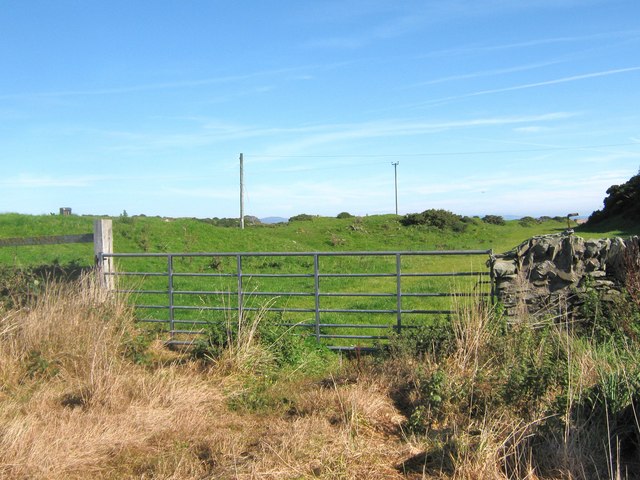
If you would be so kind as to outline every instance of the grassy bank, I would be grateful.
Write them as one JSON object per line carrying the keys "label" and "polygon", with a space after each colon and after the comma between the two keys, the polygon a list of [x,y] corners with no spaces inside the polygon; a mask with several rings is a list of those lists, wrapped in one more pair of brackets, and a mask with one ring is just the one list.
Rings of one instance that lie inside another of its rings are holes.
{"label": "grassy bank", "polygon": [[[391,214],[365,217],[339,218],[314,217],[306,221],[295,221],[285,224],[249,226],[245,229],[217,226],[207,219],[166,219],[155,217],[135,217],[121,216],[114,219],[114,251],[119,252],[179,252],[280,251],[409,250],[492,249],[497,252],[508,250],[531,236],[562,231],[567,223],[551,220],[527,222],[511,221],[502,226],[483,222],[479,219],[469,219],[464,230],[456,232],[421,226],[405,227],[398,222],[400,218]],[[91,233],[94,218],[89,216],[35,216],[3,213],[0,217],[0,234],[3,238],[16,237]],[[91,245],[60,245],[43,247],[0,247],[0,265],[28,266],[53,263],[89,265],[93,262]]]}

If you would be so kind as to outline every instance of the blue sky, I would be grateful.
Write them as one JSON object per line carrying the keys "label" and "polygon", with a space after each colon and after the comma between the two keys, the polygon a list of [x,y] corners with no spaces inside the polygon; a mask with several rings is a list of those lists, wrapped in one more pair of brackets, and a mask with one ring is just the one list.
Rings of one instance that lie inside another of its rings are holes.
{"label": "blue sky", "polygon": [[245,156],[245,213],[261,217],[306,213],[333,216],[344,210],[357,215],[394,213],[394,161],[397,165],[399,214],[442,208],[464,215],[587,215],[601,206],[607,188],[636,174],[640,166],[640,5],[637,0],[434,0],[126,1],[0,1],[0,160],[2,167],[0,212],[49,213],[69,205],[75,213],[215,217],[239,216],[239,153]]}

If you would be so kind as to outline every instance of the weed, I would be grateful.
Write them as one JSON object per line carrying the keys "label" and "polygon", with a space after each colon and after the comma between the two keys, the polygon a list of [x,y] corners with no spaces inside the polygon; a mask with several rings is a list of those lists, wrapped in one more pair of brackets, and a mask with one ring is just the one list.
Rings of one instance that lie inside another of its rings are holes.
{"label": "weed", "polygon": [[454,344],[454,332],[452,323],[450,318],[442,316],[436,316],[428,325],[418,326],[414,328],[407,328],[403,330],[401,334],[395,333],[390,335],[389,342],[385,345],[380,347],[393,357],[400,358],[412,357],[421,358],[427,355],[438,357],[446,356],[451,354]]}
{"label": "weed", "polygon": [[152,357],[149,348],[155,337],[151,332],[134,332],[124,331],[121,342],[124,356],[132,361],[133,363],[141,365],[149,365]]}
{"label": "weed", "polygon": [[240,318],[229,316],[222,321],[209,321],[204,330],[204,335],[196,341],[192,354],[195,358],[216,362],[232,361],[233,367],[243,371],[266,374],[285,369],[291,369],[311,374],[326,367],[329,351],[307,335],[294,333],[292,328],[280,325],[278,319],[265,315],[269,305],[265,304],[259,311],[244,314]]}
{"label": "weed", "polygon": [[582,320],[576,329],[578,334],[587,336],[602,344],[611,342],[623,345],[629,341],[637,341],[640,337],[640,308],[633,299],[631,292],[627,291],[614,295],[596,290],[588,280],[585,284],[585,291],[581,295],[580,316]]}
{"label": "weed", "polygon": [[32,350],[28,352],[25,364],[26,374],[28,378],[37,378],[48,379],[54,377],[60,372],[59,363],[55,360],[50,360],[44,357],[40,351]]}
{"label": "weed", "polygon": [[340,246],[344,245],[347,241],[343,238],[337,235],[332,233],[330,239],[328,240],[328,244],[334,247]]}

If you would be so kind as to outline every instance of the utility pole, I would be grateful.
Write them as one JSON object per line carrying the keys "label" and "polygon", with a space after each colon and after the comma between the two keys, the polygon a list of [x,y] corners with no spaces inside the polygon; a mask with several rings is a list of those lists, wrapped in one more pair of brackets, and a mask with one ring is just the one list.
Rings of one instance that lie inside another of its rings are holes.
{"label": "utility pole", "polygon": [[392,162],[393,167],[394,165],[395,194],[395,214],[398,215],[398,195],[397,174],[397,167],[399,163],[400,162]]}
{"label": "utility pole", "polygon": [[240,153],[239,162],[240,160],[240,228],[244,230],[244,196],[243,163],[243,155],[244,154]]}

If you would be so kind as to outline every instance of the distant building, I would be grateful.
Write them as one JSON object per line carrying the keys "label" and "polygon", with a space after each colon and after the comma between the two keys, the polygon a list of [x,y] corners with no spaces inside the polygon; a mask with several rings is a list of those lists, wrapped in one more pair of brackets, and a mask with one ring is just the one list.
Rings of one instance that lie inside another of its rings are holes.
{"label": "distant building", "polygon": [[72,208],[70,207],[60,207],[60,215],[65,216],[70,216],[72,213]]}

